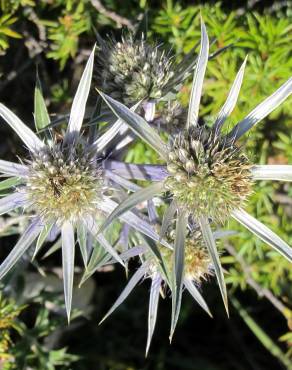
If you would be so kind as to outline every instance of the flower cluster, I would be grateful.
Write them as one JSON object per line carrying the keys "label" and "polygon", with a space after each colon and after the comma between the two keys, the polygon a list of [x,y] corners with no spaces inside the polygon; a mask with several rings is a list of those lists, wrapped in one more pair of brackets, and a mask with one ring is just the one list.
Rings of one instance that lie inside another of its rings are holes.
{"label": "flower cluster", "polygon": [[[140,263],[124,290],[105,317],[109,316],[126,298],[138,282],[144,279],[151,279],[148,324],[147,352],[149,348],[156,321],[159,297],[167,289],[171,293],[172,307],[170,338],[173,334],[179,317],[183,288],[187,290],[201,307],[210,315],[209,309],[200,291],[201,284],[209,276],[216,276],[225,307],[228,313],[227,293],[216,239],[226,236],[229,232],[215,229],[232,217],[289,260],[292,261],[292,251],[287,243],[244,210],[256,180],[292,181],[292,166],[253,165],[238,140],[256,124],[282,103],[292,93],[292,78],[260,104],[229,132],[223,135],[222,126],[235,107],[243,79],[246,60],[240,68],[226,101],[210,128],[198,115],[205,71],[209,57],[209,42],[205,26],[202,21],[200,52],[197,59],[188,60],[174,67],[171,58],[158,47],[149,45],[145,39],[136,40],[133,36],[124,37],[121,42],[100,40],[100,50],[94,67],[95,49],[91,54],[81,78],[61,140],[53,140],[50,134],[44,140],[30,129],[4,105],[0,103],[0,115],[22,139],[29,151],[29,158],[18,164],[0,160],[0,172],[10,179],[11,193],[0,200],[0,213],[4,214],[19,208],[25,209],[31,223],[0,267],[0,278],[4,277],[31,246],[35,246],[35,256],[53,230],[61,240],[65,302],[68,318],[71,310],[74,271],[75,239],[78,243],[84,261],[85,269],[81,284],[102,265],[118,262],[127,267],[129,258],[135,258]],[[88,120],[85,113],[94,68],[100,96],[112,111],[107,128],[81,133],[83,121],[100,124],[103,113],[108,113],[106,105]],[[120,160],[126,152],[129,144],[139,137],[154,149],[162,161],[161,165],[125,163]],[[181,108],[177,102],[166,102],[159,118],[155,117],[155,104],[171,90],[177,92],[177,87],[192,71],[194,75],[188,112]],[[51,123],[42,94],[37,86],[35,104],[35,127],[45,127],[51,135]],[[112,246],[108,236],[118,225],[119,239]],[[134,112],[142,105],[152,112],[144,117]],[[155,123],[168,136],[168,142],[164,141],[155,128]],[[140,187],[135,180],[148,180],[147,186]]]}

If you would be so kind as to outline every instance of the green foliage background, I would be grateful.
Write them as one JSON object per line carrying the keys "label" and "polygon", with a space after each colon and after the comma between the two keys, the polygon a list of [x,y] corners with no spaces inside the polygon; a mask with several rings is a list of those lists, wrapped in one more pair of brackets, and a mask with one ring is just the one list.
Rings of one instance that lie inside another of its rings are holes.
{"label": "green foliage background", "polygon": [[[96,278],[99,286],[94,298],[91,324],[80,321],[82,336],[77,333],[60,341],[60,347],[70,344],[70,352],[78,353],[82,360],[77,362],[64,352],[57,352],[58,362],[52,356],[41,338],[40,357],[44,354],[44,361],[32,360],[31,369],[92,369],[148,369],[261,369],[292,368],[292,333],[291,292],[292,271],[287,261],[235,223],[230,222],[230,228],[239,232],[230,241],[231,250],[239,254],[240,258],[222,250],[222,260],[228,273],[226,278],[234,311],[229,322],[224,318],[220,297],[214,284],[206,284],[206,297],[215,313],[215,319],[209,323],[186,298],[176,340],[170,348],[166,343],[169,314],[166,301],[162,304],[153,347],[148,360],[143,359],[146,323],[147,288],[140,288],[123,308],[101,328],[97,328],[97,318],[111,304],[125,283],[125,277],[118,271],[108,273]],[[195,5],[190,1],[165,1],[159,2],[106,0],[102,3],[105,8],[135,23],[145,10],[149,10],[149,39],[161,41],[180,58],[194,47],[200,38],[200,10],[207,26],[209,36],[215,38],[213,50],[228,45],[232,46],[208,64],[201,113],[210,123],[223,104],[236,73],[248,53],[248,62],[238,105],[227,125],[231,126],[290,77],[292,69],[291,47],[292,41],[292,2],[236,2],[231,7],[229,2],[206,2]],[[96,2],[88,0],[0,0],[0,88],[1,100],[32,122],[31,112],[36,63],[43,83],[49,109],[59,114],[65,112],[79,77],[81,68],[95,39],[95,28],[103,35],[109,32],[119,34],[118,24],[100,8],[96,9]],[[292,107],[290,99],[253,129],[245,145],[254,163],[292,164]],[[260,182],[247,207],[253,214],[292,245],[292,187],[288,184]],[[127,159],[138,163],[157,161],[154,153],[139,141],[129,151]],[[1,147],[1,158],[6,159],[9,146],[16,153],[22,150],[16,138],[10,138]],[[25,303],[31,304],[36,316],[45,315],[40,325],[50,325],[45,319],[50,313],[40,313],[40,302],[28,299]],[[186,105],[191,87],[187,82],[180,92],[181,102]],[[280,313],[265,297],[265,291],[283,305]],[[15,337],[16,347],[11,342],[11,350],[17,358],[16,348],[23,352],[20,334]],[[15,225],[3,231],[2,235],[12,235],[20,231]],[[227,326],[230,330],[223,347],[219,338],[225,335]],[[244,354],[248,358],[243,365],[238,357]],[[233,347],[234,336],[238,340],[239,350]],[[250,279],[258,286],[257,292],[251,287]],[[33,351],[35,347],[31,343],[25,351]],[[49,266],[53,267],[55,260],[50,259]],[[51,335],[51,328],[42,337]],[[12,245],[9,238],[3,244]],[[94,343],[87,338],[89,332]],[[27,364],[18,369],[28,369]],[[200,331],[189,334],[189,330]],[[248,346],[252,342],[252,352]],[[219,351],[227,351],[225,356]]]}

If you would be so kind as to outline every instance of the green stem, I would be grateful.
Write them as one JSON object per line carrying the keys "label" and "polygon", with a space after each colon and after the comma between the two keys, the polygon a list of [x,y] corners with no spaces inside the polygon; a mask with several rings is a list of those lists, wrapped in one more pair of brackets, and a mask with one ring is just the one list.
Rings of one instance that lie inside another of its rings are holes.
{"label": "green stem", "polygon": [[253,333],[266,349],[284,365],[288,370],[292,370],[292,363],[283,352],[266,333],[261,328],[253,319],[248,313],[247,311],[235,297],[230,297],[230,301],[237,310],[240,315],[246,324]]}

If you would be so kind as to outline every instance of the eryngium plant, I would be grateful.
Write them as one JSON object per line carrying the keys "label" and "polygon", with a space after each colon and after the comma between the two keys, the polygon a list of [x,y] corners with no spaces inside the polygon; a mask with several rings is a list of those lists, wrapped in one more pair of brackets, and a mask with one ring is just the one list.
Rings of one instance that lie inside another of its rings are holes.
{"label": "eryngium plant", "polygon": [[[14,191],[0,200],[0,214],[4,214],[19,208],[26,210],[30,224],[17,243],[0,267],[0,279],[4,277],[31,245],[36,242],[35,255],[43,245],[50,232],[54,230],[56,234],[61,233],[62,247],[64,288],[66,308],[69,320],[71,307],[74,270],[75,236],[75,230],[85,265],[87,264],[87,234],[92,234],[104,250],[111,255],[118,261],[123,264],[118,254],[103,235],[97,235],[98,224],[104,216],[112,211],[118,204],[113,200],[114,190],[110,171],[104,171],[102,167],[102,152],[115,133],[110,131],[92,142],[83,137],[80,132],[85,113],[86,103],[90,89],[94,60],[94,49],[84,71],[74,98],[66,132],[61,141],[49,138],[44,142],[18,118],[15,114],[2,104],[0,104],[0,115],[20,137],[29,151],[29,159],[23,159],[21,164],[0,160],[0,171],[5,177],[10,177],[9,182]],[[131,226],[157,241],[160,237],[147,222],[131,212],[121,218]],[[37,127],[49,126],[50,120],[40,89],[36,89],[35,98],[35,118]]]}
{"label": "eryngium plant", "polygon": [[169,143],[165,144],[155,130],[142,118],[130,111],[127,107],[102,93],[100,94],[115,114],[126,122],[131,129],[154,149],[165,162],[165,166],[139,166],[114,162],[108,164],[112,170],[128,178],[154,181],[151,185],[135,193],[116,208],[106,221],[101,230],[108,226],[115,218],[139,203],[162,193],[167,193],[167,198],[171,200],[170,205],[164,215],[162,226],[162,236],[176,212],[178,213],[175,249],[174,287],[172,291],[173,299],[173,311],[172,330],[175,325],[183,278],[185,272],[183,268],[185,241],[185,230],[190,219],[199,225],[214,268],[226,309],[228,311],[226,290],[223,273],[211,228],[211,223],[221,223],[229,217],[233,217],[261,239],[275,249],[290,261],[292,260],[292,250],[287,243],[256,219],[244,211],[244,206],[252,189],[252,183],[256,180],[271,180],[292,181],[292,166],[254,166],[237,143],[242,136],[283,102],[292,93],[292,77],[274,93],[260,104],[241,121],[226,136],[221,133],[222,125],[235,107],[243,77],[246,59],[238,73],[225,103],[211,128],[199,124],[199,108],[204,76],[208,61],[209,41],[205,26],[202,21],[201,30],[202,34],[200,52],[194,75],[187,120],[182,131],[169,138]]}

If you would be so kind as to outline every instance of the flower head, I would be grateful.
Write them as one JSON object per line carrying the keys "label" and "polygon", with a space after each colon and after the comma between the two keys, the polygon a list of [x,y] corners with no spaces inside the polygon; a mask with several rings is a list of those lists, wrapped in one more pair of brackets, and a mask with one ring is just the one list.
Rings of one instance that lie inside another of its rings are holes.
{"label": "flower head", "polygon": [[129,106],[141,100],[156,100],[162,98],[164,88],[174,74],[171,58],[157,46],[153,46],[149,44],[143,39],[135,40],[133,35],[129,34],[121,38],[120,42],[110,39],[106,42],[102,41],[100,46],[101,50],[98,54],[97,61],[97,83],[98,87],[111,96]]}
{"label": "flower head", "polygon": [[169,191],[180,206],[185,208],[197,218],[202,216],[208,217],[217,222],[224,222],[233,210],[244,206],[246,200],[251,191],[251,187],[252,183],[251,179],[250,164],[246,155],[235,145],[230,141],[206,127],[196,127],[189,130],[181,131],[170,139],[169,149],[167,161],[167,168],[169,175],[165,181],[165,188]]}
{"label": "flower head", "polygon": [[59,225],[66,221],[76,222],[90,215],[93,217],[96,212],[97,203],[102,199],[104,187],[104,177],[102,171],[101,165],[97,159],[96,153],[88,146],[81,143],[72,148],[68,147],[63,149],[60,144],[44,148],[33,154],[31,159],[28,164],[29,170],[29,175],[25,190],[34,210],[47,222],[55,222]]}
{"label": "flower head", "polygon": [[[212,273],[212,265],[211,260],[203,240],[202,233],[198,230],[193,231],[188,231],[185,239],[184,252],[184,277],[199,286],[204,279]],[[166,269],[169,273],[171,277],[171,272],[174,266],[174,250],[161,246],[160,247],[160,252]],[[148,253],[145,258],[149,264],[150,275],[157,272],[163,273],[161,270],[161,265],[155,256]],[[165,238],[171,246],[175,243],[176,233],[174,228],[172,228],[165,234]]]}

